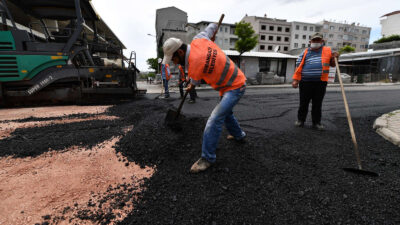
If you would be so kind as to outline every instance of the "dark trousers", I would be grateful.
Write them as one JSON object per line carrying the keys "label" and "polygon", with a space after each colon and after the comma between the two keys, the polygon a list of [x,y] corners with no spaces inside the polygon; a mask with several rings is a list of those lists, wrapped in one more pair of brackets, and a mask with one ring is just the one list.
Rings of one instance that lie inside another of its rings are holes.
{"label": "dark trousers", "polygon": [[312,120],[313,124],[319,124],[321,121],[321,111],[323,99],[326,92],[327,82],[320,81],[312,82],[307,82],[301,81],[299,85],[300,97],[300,104],[298,112],[298,120],[304,122],[306,119],[308,111],[308,107],[311,99],[312,101]]}
{"label": "dark trousers", "polygon": [[[179,86],[180,96],[183,97],[184,95],[184,87],[188,86],[186,85],[186,81],[179,81]],[[197,93],[194,87],[189,93],[190,97],[191,100],[195,100],[196,96],[197,98]]]}

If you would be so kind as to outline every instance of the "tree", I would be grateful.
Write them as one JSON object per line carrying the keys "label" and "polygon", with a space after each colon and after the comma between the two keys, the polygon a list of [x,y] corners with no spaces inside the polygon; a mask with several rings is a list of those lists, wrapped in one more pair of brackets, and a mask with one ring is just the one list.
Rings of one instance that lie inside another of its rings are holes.
{"label": "tree", "polygon": [[343,47],[339,50],[339,52],[340,54],[347,53],[355,52],[355,48],[348,45],[347,45]]}
{"label": "tree", "polygon": [[400,35],[389,35],[391,36],[383,37],[373,42],[376,43],[374,44],[381,43],[396,41],[400,41]]}
{"label": "tree", "polygon": [[240,59],[242,54],[253,49],[257,44],[258,42],[258,37],[252,27],[250,23],[247,23],[243,21],[238,22],[240,23],[236,23],[235,33],[238,37],[238,39],[235,44],[235,48],[239,53],[239,68],[240,66]]}
{"label": "tree", "polygon": [[148,60],[146,61],[149,66],[149,69],[152,69],[157,72],[158,70],[158,62],[157,60],[159,59],[155,58],[148,58],[150,59],[146,59]]}

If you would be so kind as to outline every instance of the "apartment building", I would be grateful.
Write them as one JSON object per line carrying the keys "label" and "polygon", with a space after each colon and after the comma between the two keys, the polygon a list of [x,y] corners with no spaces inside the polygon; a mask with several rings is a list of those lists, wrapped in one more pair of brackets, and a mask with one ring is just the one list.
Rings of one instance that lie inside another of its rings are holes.
{"label": "apartment building", "polygon": [[264,17],[250,16],[246,16],[241,20],[250,23],[258,36],[258,42],[257,46],[252,50],[263,52],[272,52],[279,49],[279,52],[288,53],[290,45],[291,29],[291,23],[287,22],[286,20],[273,18],[267,18],[266,14]]}
{"label": "apartment building", "polygon": [[311,36],[316,32],[320,31],[322,27],[322,25],[317,24],[294,21],[292,22],[291,23],[291,28],[290,45],[289,49],[292,50],[294,49],[305,48],[309,46],[309,41],[311,40]]}
{"label": "apartment building", "polygon": [[345,23],[341,23],[329,21],[324,20],[324,21],[317,23],[322,26],[321,33],[323,33],[325,41],[327,46],[331,47],[334,51],[338,51],[341,48],[347,45],[354,47],[356,52],[367,51],[370,36],[371,28],[364,26],[360,26],[359,24],[351,23],[352,24]]}
{"label": "apartment building", "polygon": [[400,10],[383,15],[380,19],[381,29],[381,34],[383,37],[398,34],[396,35],[400,35]]}
{"label": "apartment building", "polygon": [[[223,23],[222,23],[216,36],[215,42],[221,49],[226,50],[234,50],[235,44],[238,39],[238,38],[235,34],[235,24]],[[187,31],[190,33],[197,33],[202,31],[212,22],[208,21],[201,21],[197,23],[190,23],[187,27]]]}

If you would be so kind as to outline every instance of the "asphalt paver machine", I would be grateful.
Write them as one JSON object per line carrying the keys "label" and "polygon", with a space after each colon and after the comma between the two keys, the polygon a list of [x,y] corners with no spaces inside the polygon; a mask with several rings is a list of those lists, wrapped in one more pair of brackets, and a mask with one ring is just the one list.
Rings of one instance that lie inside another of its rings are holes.
{"label": "asphalt paver machine", "polygon": [[53,101],[64,100],[76,100],[86,95],[106,96],[110,95],[135,96],[139,94],[145,94],[146,90],[137,89],[136,80],[137,75],[140,71],[136,67],[136,52],[131,52],[129,59],[122,54],[125,47],[112,31],[96,12],[89,0],[0,0],[0,20],[1,24],[0,31],[0,104],[8,103],[41,101],[46,98]]}

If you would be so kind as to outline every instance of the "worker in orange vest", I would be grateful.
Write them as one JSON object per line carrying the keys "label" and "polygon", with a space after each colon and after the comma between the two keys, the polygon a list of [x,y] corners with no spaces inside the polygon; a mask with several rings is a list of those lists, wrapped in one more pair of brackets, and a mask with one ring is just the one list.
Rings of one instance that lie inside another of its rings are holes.
{"label": "worker in orange vest", "polygon": [[170,95],[169,94],[168,81],[170,80],[171,76],[169,65],[170,64],[161,64],[161,75],[163,83],[163,86],[165,90],[163,99],[164,98],[169,98]]}
{"label": "worker in orange vest", "polygon": [[321,123],[321,109],[323,100],[326,90],[329,72],[329,68],[335,66],[335,62],[334,57],[338,58],[339,54],[336,52],[332,52],[331,48],[324,46],[323,34],[315,33],[310,40],[310,47],[306,49],[298,58],[296,64],[296,69],[293,78],[292,86],[296,89],[299,85],[300,99],[300,105],[298,111],[298,118],[294,125],[298,127],[303,127],[307,116],[309,103],[312,99],[312,119],[313,127],[319,130],[324,130],[324,127]]}
{"label": "worker in orange vest", "polygon": [[[188,76],[187,77],[183,67],[180,65],[178,66],[179,70],[179,79],[178,84],[181,98],[183,98],[184,94],[184,89],[183,91],[184,86],[187,86],[190,82],[190,80]],[[190,98],[189,103],[195,103],[195,98],[196,100],[197,94],[195,88],[193,88],[193,89],[189,91]]]}
{"label": "worker in orange vest", "polygon": [[168,38],[163,45],[164,55],[163,63],[167,63],[172,60],[175,64],[185,65],[188,70],[188,75],[192,81],[186,89],[190,91],[203,80],[213,88],[218,91],[221,99],[219,103],[214,109],[208,119],[203,135],[201,158],[192,165],[190,172],[197,173],[205,170],[211,166],[216,160],[216,150],[221,132],[224,123],[230,135],[227,138],[243,142],[246,134],[241,128],[237,120],[233,114],[233,108],[239,101],[245,92],[246,86],[246,78],[244,74],[222,50],[211,39],[213,35],[218,28],[217,24],[211,23],[205,30],[195,36],[190,45],[183,44],[181,40],[176,38]]}

